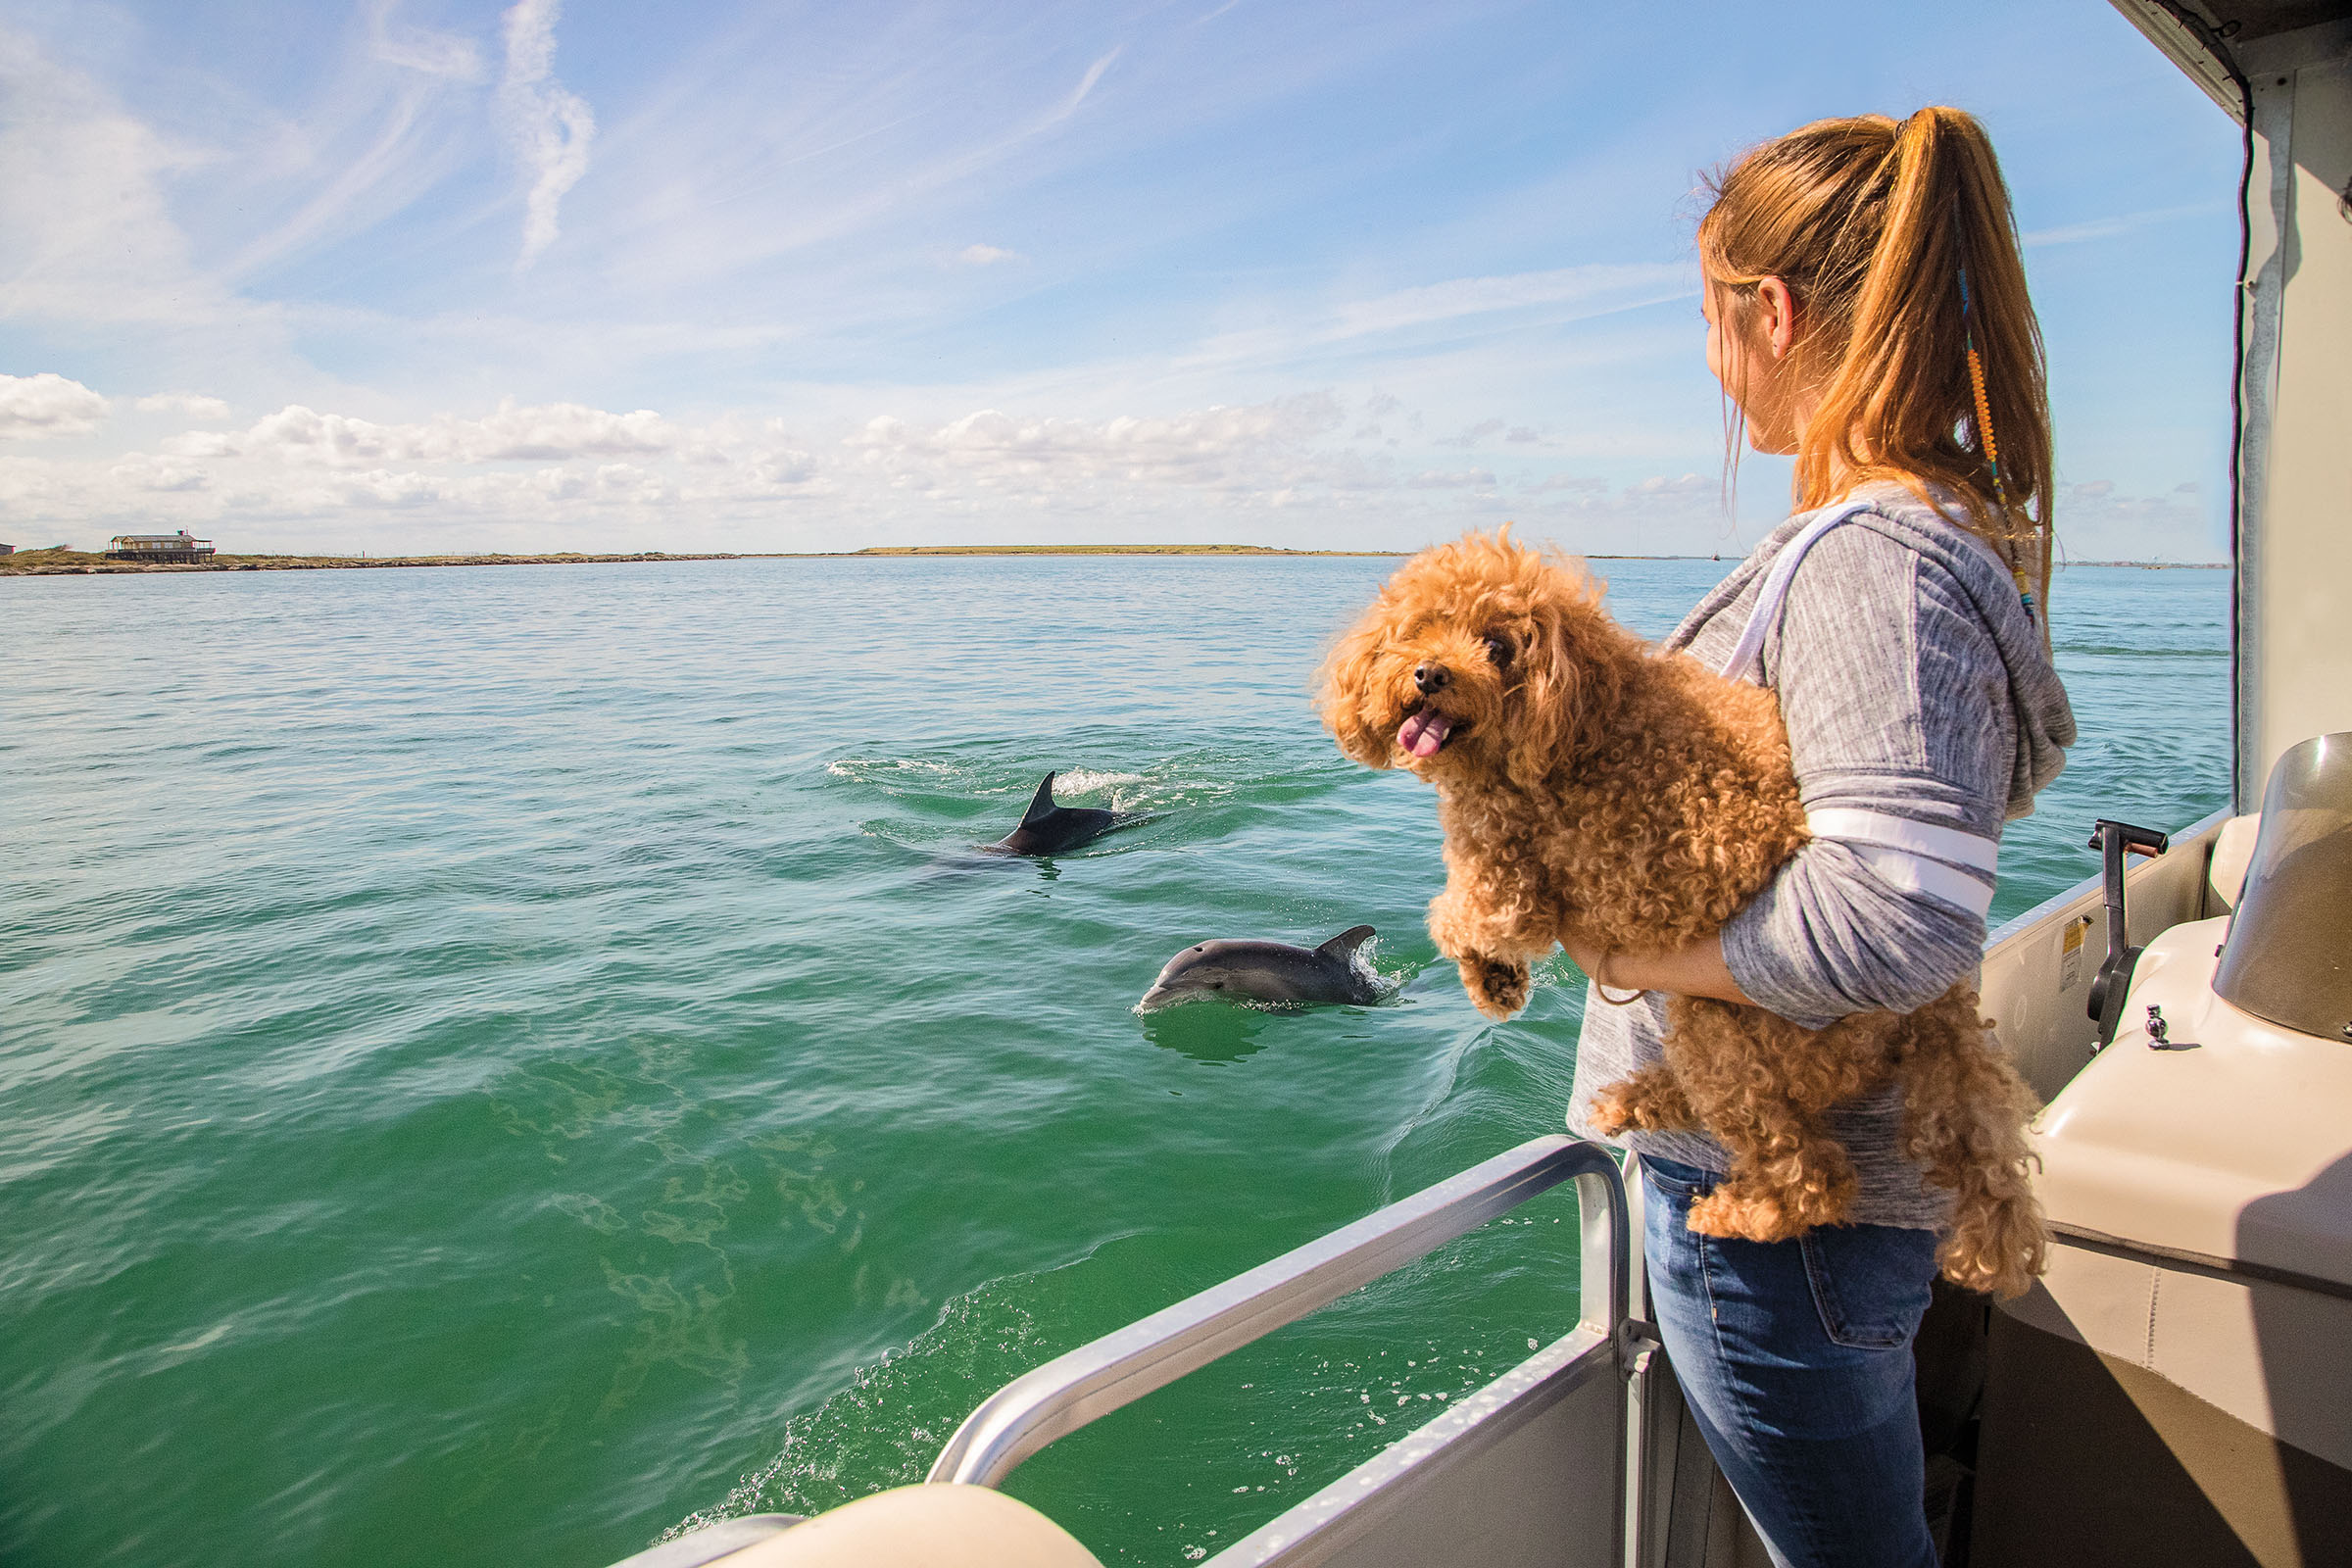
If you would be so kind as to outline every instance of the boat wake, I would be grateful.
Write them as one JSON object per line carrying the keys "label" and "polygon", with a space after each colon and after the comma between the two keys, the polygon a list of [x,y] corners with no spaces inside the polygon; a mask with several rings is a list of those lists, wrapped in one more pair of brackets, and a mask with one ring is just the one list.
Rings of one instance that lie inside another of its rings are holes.
{"label": "boat wake", "polygon": [[765,1464],[745,1476],[723,1501],[683,1518],[656,1539],[655,1544],[727,1519],[763,1511],[812,1515],[882,1490],[919,1482],[978,1396],[1086,1340],[1072,1320],[1070,1274],[1122,1235],[1102,1238],[1079,1256],[1052,1268],[1000,1277],[947,1302],[933,1326],[879,1360],[857,1369],[846,1384],[815,1407],[786,1419],[781,1450]]}
{"label": "boat wake", "polygon": [[[835,760],[825,769],[831,779],[886,799],[896,809],[859,822],[860,832],[925,855],[986,843],[1012,829],[1051,759],[986,760],[854,757]],[[1293,770],[1275,771],[1240,753],[1200,751],[1178,754],[1131,768],[1076,766],[1058,771],[1054,792],[1058,805],[1092,807],[1152,818],[1070,853],[1077,857],[1120,854],[1172,838],[1189,839],[1215,826],[1199,820],[1202,812],[1255,803],[1273,804],[1295,798],[1304,781]],[[1175,818],[1195,817],[1191,828],[1173,826]]]}

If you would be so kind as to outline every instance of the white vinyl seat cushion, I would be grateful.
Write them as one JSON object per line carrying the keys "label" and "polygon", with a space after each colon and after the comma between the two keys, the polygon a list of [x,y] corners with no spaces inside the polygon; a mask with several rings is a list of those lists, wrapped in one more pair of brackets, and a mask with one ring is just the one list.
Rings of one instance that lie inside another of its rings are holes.
{"label": "white vinyl seat cushion", "polygon": [[2240,897],[2260,826],[2260,814],[2247,814],[2232,818],[2222,827],[2211,852],[2208,879],[2211,890],[2226,910],[2233,910]]}
{"label": "white vinyl seat cushion", "polygon": [[762,1542],[717,1559],[711,1568],[1102,1568],[1098,1559],[1066,1532],[1038,1511],[992,1489],[970,1485],[922,1484],[874,1494],[811,1518]]}

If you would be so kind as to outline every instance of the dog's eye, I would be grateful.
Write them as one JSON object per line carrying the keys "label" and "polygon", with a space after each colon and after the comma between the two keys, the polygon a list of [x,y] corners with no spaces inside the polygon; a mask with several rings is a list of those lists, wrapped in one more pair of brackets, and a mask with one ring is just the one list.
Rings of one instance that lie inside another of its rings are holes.
{"label": "dog's eye", "polygon": [[1511,662],[1515,653],[1514,647],[1508,638],[1499,634],[1492,634],[1485,638],[1485,649],[1492,662],[1498,666],[1507,666]]}

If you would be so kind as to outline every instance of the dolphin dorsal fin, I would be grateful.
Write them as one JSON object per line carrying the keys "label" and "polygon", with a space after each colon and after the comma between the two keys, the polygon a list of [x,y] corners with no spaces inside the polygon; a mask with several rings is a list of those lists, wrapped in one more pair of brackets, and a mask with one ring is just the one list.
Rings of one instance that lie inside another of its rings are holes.
{"label": "dolphin dorsal fin", "polygon": [[1053,787],[1056,776],[1056,772],[1049,771],[1044,777],[1022,818],[1022,825],[1028,825],[1049,816],[1057,808],[1053,796]]}
{"label": "dolphin dorsal fin", "polygon": [[1355,951],[1362,943],[1376,935],[1375,927],[1367,925],[1360,925],[1349,929],[1321,944],[1316,951],[1321,954],[1337,958],[1351,958]]}

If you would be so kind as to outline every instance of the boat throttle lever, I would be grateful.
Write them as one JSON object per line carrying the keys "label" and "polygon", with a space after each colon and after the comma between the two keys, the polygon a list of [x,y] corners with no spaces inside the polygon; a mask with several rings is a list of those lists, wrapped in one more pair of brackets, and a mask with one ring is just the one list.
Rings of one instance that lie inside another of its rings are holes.
{"label": "boat throttle lever", "polygon": [[2142,949],[2126,946],[2125,868],[2127,853],[2160,856],[2169,848],[2169,835],[2102,817],[2096,821],[2088,846],[2102,852],[2103,902],[2105,906],[2107,955],[2089,992],[2087,1015],[2098,1024],[2097,1045],[2101,1049],[2112,1042],[2119,1024],[2133,968]]}

